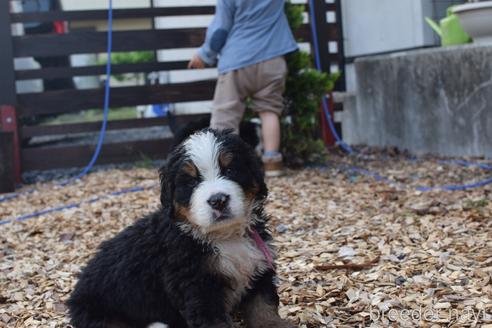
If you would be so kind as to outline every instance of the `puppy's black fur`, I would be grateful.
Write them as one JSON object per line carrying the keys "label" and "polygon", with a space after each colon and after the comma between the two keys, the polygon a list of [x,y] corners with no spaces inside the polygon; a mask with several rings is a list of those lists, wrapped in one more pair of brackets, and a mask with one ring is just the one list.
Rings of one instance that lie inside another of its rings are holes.
{"label": "puppy's black fur", "polygon": [[[173,143],[174,147],[177,146],[188,137],[194,133],[201,130],[205,129],[209,126],[210,122],[210,117],[208,116],[201,119],[194,121],[188,123],[178,128],[174,132],[174,141]],[[247,144],[253,148],[257,147],[260,143],[260,139],[257,130],[257,124],[247,121],[241,121],[239,128],[239,135]]]}
{"label": "puppy's black fur", "polygon": [[[152,323],[159,322],[167,324],[170,328],[219,327],[232,327],[231,314],[224,301],[233,286],[229,276],[210,269],[210,260],[218,255],[213,240],[201,240],[182,230],[177,224],[187,220],[177,209],[186,206],[197,183],[181,172],[185,159],[183,146],[179,146],[172,153],[166,166],[161,169],[161,208],[156,212],[140,220],[125,229],[112,239],[102,243],[97,253],[89,262],[81,274],[68,302],[71,321],[75,328],[146,327]],[[253,213],[257,219],[250,224],[266,242],[272,238],[265,228],[267,218],[263,210],[263,201],[267,195],[260,162],[248,146],[236,136],[213,131],[225,149],[237,157],[224,175],[241,186],[247,192],[253,192],[256,203]],[[251,278],[251,284],[234,308],[242,311],[249,328],[274,327],[292,327],[276,315],[279,300],[273,280],[275,273],[271,268]]]}

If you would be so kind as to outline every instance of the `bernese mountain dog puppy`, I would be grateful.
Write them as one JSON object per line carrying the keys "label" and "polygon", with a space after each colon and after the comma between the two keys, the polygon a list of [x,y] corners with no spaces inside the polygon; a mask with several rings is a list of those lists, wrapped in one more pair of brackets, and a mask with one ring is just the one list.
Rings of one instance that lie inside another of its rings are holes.
{"label": "bernese mountain dog puppy", "polygon": [[273,328],[296,327],[278,316],[279,299],[274,281],[275,273],[272,261],[273,252],[268,244],[271,237],[265,226],[267,219],[264,209],[267,190],[260,161],[250,146],[235,134],[207,129],[192,135],[173,150],[166,165],[160,169],[161,193],[160,198],[162,205],[158,211],[138,221],[101,245],[97,253],[83,270],[68,302],[71,322],[75,328],[158,327],[181,328],[224,328],[233,326],[233,316],[238,312],[248,328]]}

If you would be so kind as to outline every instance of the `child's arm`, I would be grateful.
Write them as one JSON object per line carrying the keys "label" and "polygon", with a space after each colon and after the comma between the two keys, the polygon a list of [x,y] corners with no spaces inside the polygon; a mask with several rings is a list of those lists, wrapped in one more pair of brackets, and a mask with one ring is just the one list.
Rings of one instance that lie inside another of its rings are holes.
{"label": "child's arm", "polygon": [[216,8],[216,12],[213,20],[207,30],[205,42],[191,61],[190,60],[189,68],[200,68],[204,66],[204,64],[213,65],[216,63],[218,54],[224,46],[233,24],[234,16],[234,9],[232,1],[226,0],[218,0]]}

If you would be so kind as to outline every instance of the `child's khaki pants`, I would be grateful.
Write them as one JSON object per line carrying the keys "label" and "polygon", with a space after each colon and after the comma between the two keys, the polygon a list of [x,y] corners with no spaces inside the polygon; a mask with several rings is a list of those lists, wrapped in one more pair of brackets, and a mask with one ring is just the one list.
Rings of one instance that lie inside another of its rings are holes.
{"label": "child's khaki pants", "polygon": [[237,133],[246,108],[246,99],[250,97],[252,109],[257,112],[270,111],[280,115],[283,109],[283,95],[287,73],[287,68],[285,58],[281,56],[263,62],[232,71],[219,75],[214,97],[210,127],[216,129],[233,129]]}

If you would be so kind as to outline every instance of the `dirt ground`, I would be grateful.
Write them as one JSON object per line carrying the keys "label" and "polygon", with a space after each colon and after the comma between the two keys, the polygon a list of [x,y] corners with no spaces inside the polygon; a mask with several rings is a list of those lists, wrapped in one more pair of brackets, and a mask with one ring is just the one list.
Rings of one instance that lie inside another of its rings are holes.
{"label": "dirt ground", "polygon": [[[277,258],[281,304],[280,313],[304,327],[492,327],[492,185],[465,191],[420,191],[415,188],[425,186],[462,184],[490,178],[492,174],[486,167],[466,167],[457,162],[443,162],[436,158],[410,159],[403,155],[384,152],[367,154],[361,158],[351,158],[333,153],[327,166],[288,172],[285,177],[268,180],[270,192],[268,211],[278,253]],[[0,327],[66,327],[67,321],[64,303],[73,287],[78,273],[96,249],[97,245],[158,206],[157,174],[155,168],[101,170],[68,187],[59,187],[49,182],[34,186],[37,191],[0,203],[0,220],[8,220],[37,211],[74,203],[71,208],[18,222],[7,223],[0,226]],[[141,185],[145,190],[101,196]]]}

